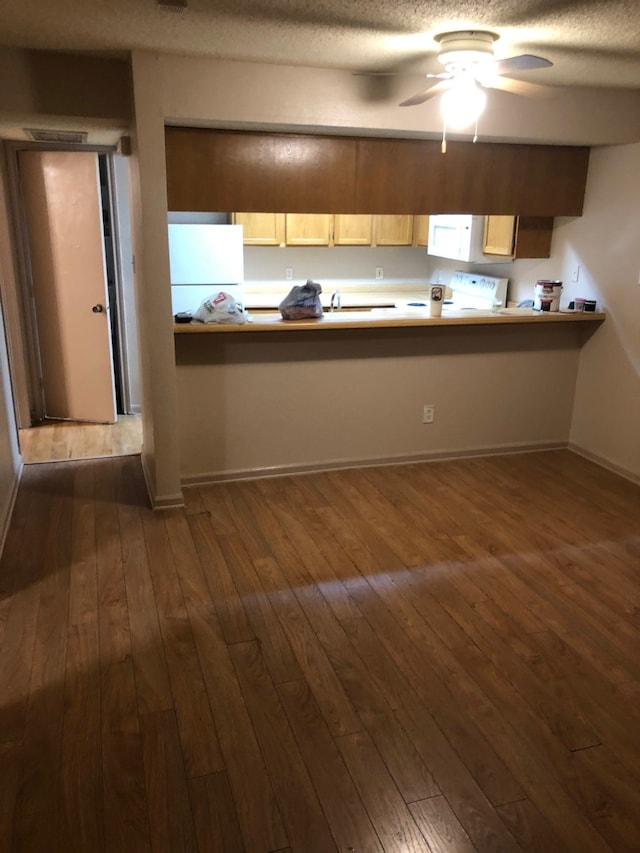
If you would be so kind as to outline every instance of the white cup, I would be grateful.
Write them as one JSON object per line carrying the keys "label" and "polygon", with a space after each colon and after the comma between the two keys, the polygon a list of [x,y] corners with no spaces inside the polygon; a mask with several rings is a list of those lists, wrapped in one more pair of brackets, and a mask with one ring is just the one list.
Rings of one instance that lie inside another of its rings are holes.
{"label": "white cup", "polygon": [[445,290],[445,286],[440,284],[430,285],[429,291],[429,295],[430,317],[440,317],[442,314],[442,308],[444,300]]}

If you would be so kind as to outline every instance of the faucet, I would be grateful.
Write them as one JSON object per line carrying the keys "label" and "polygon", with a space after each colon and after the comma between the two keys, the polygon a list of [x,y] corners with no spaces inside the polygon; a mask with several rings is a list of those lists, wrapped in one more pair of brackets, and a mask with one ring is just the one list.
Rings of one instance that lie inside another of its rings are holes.
{"label": "faucet", "polygon": [[335,290],[331,295],[330,304],[330,311],[333,312],[335,308],[335,310],[340,310],[341,306],[341,295],[339,290]]}

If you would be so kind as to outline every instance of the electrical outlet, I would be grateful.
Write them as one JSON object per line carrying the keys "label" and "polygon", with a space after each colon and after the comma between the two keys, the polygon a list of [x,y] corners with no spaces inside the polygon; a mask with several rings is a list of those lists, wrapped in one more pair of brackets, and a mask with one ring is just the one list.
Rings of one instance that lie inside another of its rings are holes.
{"label": "electrical outlet", "polygon": [[435,416],[435,407],[433,404],[429,404],[423,406],[423,424],[430,424],[434,422]]}
{"label": "electrical outlet", "polygon": [[292,280],[293,278],[293,271],[292,267],[287,267],[285,270],[285,276],[286,280]]}
{"label": "electrical outlet", "polygon": [[383,279],[384,276],[384,272],[383,267],[376,267],[375,272],[375,277],[378,281],[379,280]]}

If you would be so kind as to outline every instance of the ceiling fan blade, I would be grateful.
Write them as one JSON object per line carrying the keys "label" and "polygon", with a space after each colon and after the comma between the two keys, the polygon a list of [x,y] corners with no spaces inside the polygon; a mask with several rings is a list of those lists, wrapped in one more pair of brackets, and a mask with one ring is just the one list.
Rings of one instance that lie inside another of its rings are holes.
{"label": "ceiling fan blade", "polygon": [[406,73],[399,71],[352,71],[351,74],[355,77],[384,77],[403,76],[407,76]]}
{"label": "ceiling fan blade", "polygon": [[519,95],[523,95],[540,98],[549,97],[553,94],[553,87],[533,83],[500,76],[496,76],[489,79],[479,81],[483,87],[497,89]]}
{"label": "ceiling fan blade", "polygon": [[448,80],[442,80],[422,92],[415,95],[400,103],[402,107],[418,105],[424,103],[438,94],[448,87],[450,81]]}
{"label": "ceiling fan blade", "polygon": [[494,73],[502,75],[520,71],[527,71],[540,69],[552,66],[552,62],[544,58],[532,55],[525,54],[495,61],[492,65],[492,69]]}

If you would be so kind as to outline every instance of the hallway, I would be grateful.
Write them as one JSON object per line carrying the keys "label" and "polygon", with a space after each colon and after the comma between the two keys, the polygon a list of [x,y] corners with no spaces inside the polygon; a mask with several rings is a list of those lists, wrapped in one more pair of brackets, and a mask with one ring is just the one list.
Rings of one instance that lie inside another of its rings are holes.
{"label": "hallway", "polygon": [[26,429],[19,430],[19,441],[24,463],[26,464],[67,460],[74,460],[136,454],[140,453],[142,444],[142,416],[137,415],[119,415],[116,424],[103,424],[81,423],[66,421],[51,421]]}

